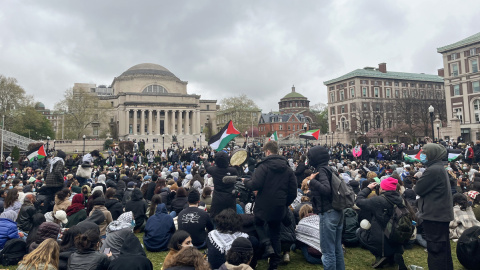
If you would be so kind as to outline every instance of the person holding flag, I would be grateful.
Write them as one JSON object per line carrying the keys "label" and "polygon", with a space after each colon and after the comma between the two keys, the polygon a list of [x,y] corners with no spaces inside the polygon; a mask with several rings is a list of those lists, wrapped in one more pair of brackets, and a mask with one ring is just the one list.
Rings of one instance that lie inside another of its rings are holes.
{"label": "person holding flag", "polygon": [[56,192],[62,190],[64,186],[64,171],[65,161],[66,155],[64,151],[58,150],[56,153],[56,157],[52,157],[49,162],[44,172],[45,185],[42,189],[42,194],[44,191],[47,198],[44,205],[48,205],[47,212],[53,210],[53,205],[49,202],[54,201]]}

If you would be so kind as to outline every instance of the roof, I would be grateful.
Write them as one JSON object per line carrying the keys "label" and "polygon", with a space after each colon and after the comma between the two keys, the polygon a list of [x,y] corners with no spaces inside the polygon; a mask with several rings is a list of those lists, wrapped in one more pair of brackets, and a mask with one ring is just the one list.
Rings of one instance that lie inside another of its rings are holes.
{"label": "roof", "polygon": [[301,98],[306,99],[306,97],[301,94],[297,92],[291,92],[289,93],[281,99],[292,98]]}
{"label": "roof", "polygon": [[441,53],[459,48],[470,45],[475,43],[479,43],[480,41],[480,32],[464,39],[449,45],[444,46],[439,48],[437,48],[437,52],[440,53]]}
{"label": "roof", "polygon": [[174,74],[164,67],[160,65],[156,64],[148,63],[142,63],[144,64],[139,64],[132,67],[127,70],[120,75],[121,76],[136,75],[159,75],[164,76],[173,77],[178,79]]}
{"label": "roof", "polygon": [[426,74],[418,73],[411,73],[399,72],[387,71],[385,74],[376,69],[370,68],[368,69],[357,69],[335,79],[330,80],[323,83],[326,85],[336,83],[344,80],[356,77],[363,77],[385,79],[402,80],[419,81],[434,82],[443,83],[445,78],[435,75]]}
{"label": "roof", "polygon": [[[292,113],[284,114],[270,113],[266,113],[268,114],[262,114],[259,120],[260,123],[261,119],[265,120],[264,121],[264,123],[270,123],[274,122],[276,123],[280,123],[279,119],[283,119],[282,120],[281,122],[285,122],[285,123],[290,119],[293,114]],[[303,122],[305,117],[304,118],[303,114],[295,114],[295,115],[300,122]]]}

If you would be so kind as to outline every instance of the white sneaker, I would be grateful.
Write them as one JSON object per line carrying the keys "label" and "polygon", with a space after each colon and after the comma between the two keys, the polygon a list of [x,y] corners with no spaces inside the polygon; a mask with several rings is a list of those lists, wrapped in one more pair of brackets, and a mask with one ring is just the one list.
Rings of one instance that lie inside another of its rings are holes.
{"label": "white sneaker", "polygon": [[290,261],[290,257],[288,253],[286,253],[285,255],[284,253],[283,260],[285,263],[291,262]]}

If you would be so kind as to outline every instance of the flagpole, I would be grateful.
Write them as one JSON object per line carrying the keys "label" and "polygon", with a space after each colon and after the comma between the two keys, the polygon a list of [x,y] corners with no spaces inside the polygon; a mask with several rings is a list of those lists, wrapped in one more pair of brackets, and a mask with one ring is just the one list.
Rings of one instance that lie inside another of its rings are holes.
{"label": "flagpole", "polygon": [[5,116],[3,113],[2,118],[2,132],[1,147],[0,156],[1,156],[0,158],[3,163],[3,153],[4,137],[4,116]]}

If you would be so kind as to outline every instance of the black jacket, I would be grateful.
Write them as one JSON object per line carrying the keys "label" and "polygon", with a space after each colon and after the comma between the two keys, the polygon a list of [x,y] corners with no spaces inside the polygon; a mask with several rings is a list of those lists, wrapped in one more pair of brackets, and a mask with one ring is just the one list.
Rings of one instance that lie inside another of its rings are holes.
{"label": "black jacket", "polygon": [[121,202],[116,199],[106,199],[105,207],[109,210],[112,215],[112,219],[115,220],[117,220],[119,216],[123,213],[123,207]]}
{"label": "black jacket", "polygon": [[297,179],[297,187],[300,188],[303,180],[306,178],[305,173],[306,167],[304,162],[300,162],[297,166],[297,167],[295,171],[295,175]]}
{"label": "black jacket", "polygon": [[310,195],[314,212],[317,214],[326,212],[332,208],[332,202],[331,179],[332,171],[328,164],[330,157],[327,149],[320,146],[316,146],[311,148],[308,154],[309,162],[311,166],[315,167],[317,172],[320,172],[314,179],[310,181],[309,185],[310,189]]}
{"label": "black jacket", "polygon": [[250,189],[258,192],[255,201],[254,216],[266,221],[278,221],[283,219],[286,213],[287,208],[295,199],[297,195],[297,185],[296,178],[285,157],[278,155],[271,155],[266,157],[258,163],[251,179],[245,179],[245,186]]}
{"label": "black jacket", "polygon": [[111,262],[107,270],[153,270],[153,266],[150,260],[146,256],[146,254],[138,238],[134,234],[130,233],[124,240],[124,244],[122,246],[120,250],[120,256],[116,259]]}
{"label": "black jacket", "polygon": [[[372,227],[368,230],[361,229],[360,234],[361,240],[369,246],[369,251],[376,256],[381,257],[385,256],[386,257],[393,255],[395,253],[403,253],[403,247],[399,244],[391,244],[384,235],[384,229],[393,213],[393,203],[402,208],[405,207],[403,200],[397,191],[385,191],[382,195],[384,196],[377,196],[367,199],[368,195],[372,192],[368,187],[360,191],[356,200],[356,204],[362,211],[365,210],[372,213],[372,218],[370,221]],[[382,243],[384,248],[384,252],[382,255]],[[392,202],[391,204],[388,200]]]}
{"label": "black jacket", "polygon": [[424,220],[443,222],[449,222],[454,219],[453,208],[453,202],[449,178],[446,170],[443,165],[442,159],[447,153],[446,149],[443,146],[431,143],[433,144],[427,144],[423,147],[423,151],[426,153],[428,161],[426,164],[426,169],[415,185],[414,190],[420,197],[417,203],[419,212],[418,217]]}
{"label": "black jacket", "polygon": [[89,250],[87,251],[77,251],[71,255],[68,261],[68,270],[105,270],[109,267],[110,261],[108,257],[104,254],[94,250]]}
{"label": "black jacket", "polygon": [[138,189],[134,189],[132,193],[132,196],[130,201],[126,203],[125,210],[127,212],[132,211],[135,218],[135,224],[136,222],[135,230],[141,227],[144,222],[146,219],[146,214],[147,208],[148,206],[146,202],[143,198],[143,196],[142,192]]}
{"label": "black jacket", "polygon": [[188,198],[186,197],[176,197],[176,198],[172,200],[169,210],[171,213],[171,211],[175,211],[177,214],[181,212],[184,209],[188,207]]}
{"label": "black jacket", "polygon": [[59,257],[59,265],[58,269],[61,270],[67,270],[68,268],[68,261],[72,253],[73,254],[76,250],[77,249],[73,246],[68,249],[69,250],[62,251],[60,252]]}
{"label": "black jacket", "polygon": [[178,213],[178,229],[183,230],[187,232],[191,235],[192,239],[192,244],[195,246],[199,246],[203,245],[206,241],[207,235],[207,231],[210,231],[214,229],[213,223],[208,213],[201,209],[197,207],[188,207],[182,211]]}
{"label": "black jacket", "polygon": [[19,213],[16,221],[19,229],[25,232],[29,232],[32,229],[33,225],[33,215],[37,212],[35,206],[32,204],[24,204],[19,211]]}

